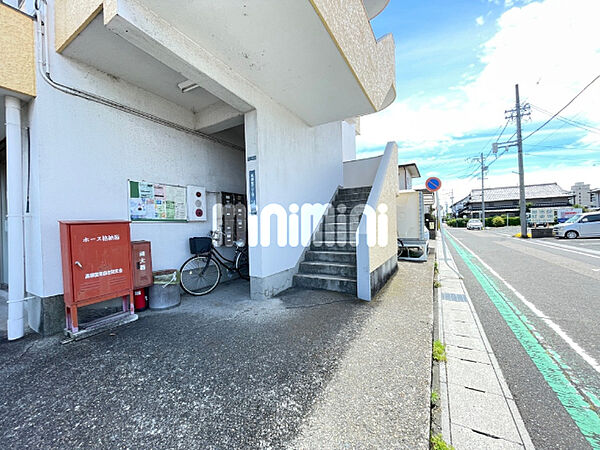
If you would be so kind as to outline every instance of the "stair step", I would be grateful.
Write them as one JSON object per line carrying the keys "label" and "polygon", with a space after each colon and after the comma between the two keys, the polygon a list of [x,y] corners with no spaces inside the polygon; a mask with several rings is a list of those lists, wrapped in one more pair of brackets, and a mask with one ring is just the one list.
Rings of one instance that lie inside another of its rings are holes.
{"label": "stair step", "polygon": [[354,242],[356,239],[356,235],[355,231],[347,231],[342,228],[334,231],[327,231],[321,232],[316,236],[319,241]]}
{"label": "stair step", "polygon": [[354,233],[358,227],[359,220],[347,223],[341,222],[330,222],[332,223],[325,222],[321,225],[320,232],[346,231]]}
{"label": "stair step", "polygon": [[311,250],[317,251],[320,250],[343,251],[355,251],[357,245],[353,242],[347,242],[325,241],[313,241],[311,244]]}
{"label": "stair step", "polygon": [[370,193],[370,192],[372,188],[371,186],[366,186],[364,187],[344,188],[340,188],[337,193],[337,195],[359,194],[360,193]]}
{"label": "stair step", "polygon": [[318,261],[305,261],[300,264],[300,269],[299,274],[319,274],[336,276],[346,278],[356,279],[356,265],[352,264],[338,263]]}
{"label": "stair step", "polygon": [[356,264],[356,255],[355,251],[350,252],[348,251],[315,250],[314,250],[310,250],[306,252],[306,256],[305,261],[317,261],[331,263],[337,263]]}
{"label": "stair step", "polygon": [[295,286],[307,289],[320,289],[348,293],[356,295],[357,283],[355,279],[335,276],[310,274],[299,274],[294,276],[294,284]]}
{"label": "stair step", "polygon": [[333,202],[361,202],[366,203],[368,199],[369,194],[349,194],[345,195],[339,195],[334,198]]}
{"label": "stair step", "polygon": [[331,210],[340,211],[347,213],[351,211],[356,211],[360,210],[360,211],[364,210],[367,201],[341,201],[335,200],[332,205]]}

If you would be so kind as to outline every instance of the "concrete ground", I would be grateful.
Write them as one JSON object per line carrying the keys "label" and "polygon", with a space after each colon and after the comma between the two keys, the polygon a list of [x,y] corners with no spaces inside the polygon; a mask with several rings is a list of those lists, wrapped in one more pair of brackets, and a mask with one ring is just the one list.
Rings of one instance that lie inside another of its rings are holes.
{"label": "concrete ground", "polygon": [[421,264],[402,262],[398,273],[372,303],[365,303],[347,295],[323,291],[291,290],[268,301],[250,301],[247,284],[241,280],[221,286],[210,297],[184,298],[181,306],[167,311],[141,313],[138,321],[75,343],[61,344],[61,336],[43,339],[33,334],[14,342],[0,341],[0,377],[3,381],[0,397],[0,443],[11,448],[119,448],[215,448],[282,447],[317,448],[363,447],[428,448],[432,312],[432,261]]}
{"label": "concrete ground", "polygon": [[464,277],[464,283],[531,438],[536,448],[600,448],[600,314],[600,239],[519,239],[504,235],[496,230],[469,232],[465,230],[447,229],[448,237],[447,241],[459,271]]}

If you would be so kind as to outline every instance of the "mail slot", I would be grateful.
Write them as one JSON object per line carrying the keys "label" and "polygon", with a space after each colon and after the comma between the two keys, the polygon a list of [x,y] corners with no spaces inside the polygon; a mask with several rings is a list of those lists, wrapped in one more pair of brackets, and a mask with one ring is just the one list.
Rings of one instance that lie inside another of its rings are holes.
{"label": "mail slot", "polygon": [[124,311],[129,303],[129,310],[133,315],[133,307],[130,228],[129,222],[122,221],[106,222],[72,221],[60,221],[60,228],[64,297],[68,330],[78,332],[77,308],[115,298],[128,296],[130,300],[124,300]]}
{"label": "mail slot", "polygon": [[151,254],[151,243],[148,241],[135,241],[131,243],[132,251],[133,289],[138,290],[152,285],[153,283],[152,261]]}

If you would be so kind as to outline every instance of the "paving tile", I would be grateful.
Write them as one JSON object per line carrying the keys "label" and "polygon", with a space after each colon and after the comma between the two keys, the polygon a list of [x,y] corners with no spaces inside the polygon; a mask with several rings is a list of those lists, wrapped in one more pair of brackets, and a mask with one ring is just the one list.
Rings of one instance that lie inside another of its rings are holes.
{"label": "paving tile", "polygon": [[513,442],[502,439],[496,439],[476,432],[468,428],[457,425],[452,425],[452,445],[458,450],[477,450],[481,449],[492,450],[500,450],[523,449],[523,446]]}
{"label": "paving tile", "polygon": [[462,360],[452,357],[448,357],[447,365],[448,377],[449,382],[457,385],[464,386],[482,391],[495,394],[502,395],[502,392],[492,365]]}
{"label": "paving tile", "polygon": [[472,337],[475,338],[479,338],[480,336],[479,330],[474,322],[472,321],[465,322],[453,320],[444,320],[444,330],[450,333],[455,334]]}
{"label": "paving tile", "polygon": [[491,364],[490,360],[488,356],[487,352],[480,350],[470,349],[463,346],[459,347],[454,345],[446,345],[446,351],[448,356],[460,359],[472,360],[480,363],[487,364]]}
{"label": "paving tile", "polygon": [[[450,409],[450,414],[452,421],[452,426],[459,425],[500,438],[520,443],[521,439],[512,416],[504,397],[487,393],[477,392],[451,383],[448,384]],[[457,446],[457,448],[470,448],[466,447]],[[455,441],[453,432],[453,443]],[[475,447],[478,448],[487,448],[485,447]]]}
{"label": "paving tile", "polygon": [[475,323],[474,319],[470,310],[462,310],[448,309],[444,311],[444,322],[451,321],[465,321]]}
{"label": "paving tile", "polygon": [[470,308],[468,303],[453,302],[445,301],[443,302],[442,303],[442,308],[444,312],[444,316],[446,313],[446,311],[462,311],[466,312],[471,313],[471,308]]}
{"label": "paving tile", "polygon": [[460,336],[445,330],[444,333],[444,338],[445,344],[449,345],[460,346],[482,351],[487,351],[483,343],[480,339],[476,337]]}

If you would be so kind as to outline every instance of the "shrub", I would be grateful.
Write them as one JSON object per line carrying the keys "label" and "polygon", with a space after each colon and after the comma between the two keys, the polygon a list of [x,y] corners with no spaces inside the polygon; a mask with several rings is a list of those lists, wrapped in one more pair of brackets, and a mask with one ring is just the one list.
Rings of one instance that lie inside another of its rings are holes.
{"label": "shrub", "polygon": [[508,221],[508,225],[511,226],[519,226],[520,224],[520,218],[518,217],[509,217]]}
{"label": "shrub", "polygon": [[496,216],[492,218],[491,223],[492,227],[504,227],[505,225],[505,219],[501,216]]}

